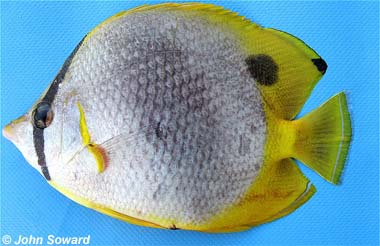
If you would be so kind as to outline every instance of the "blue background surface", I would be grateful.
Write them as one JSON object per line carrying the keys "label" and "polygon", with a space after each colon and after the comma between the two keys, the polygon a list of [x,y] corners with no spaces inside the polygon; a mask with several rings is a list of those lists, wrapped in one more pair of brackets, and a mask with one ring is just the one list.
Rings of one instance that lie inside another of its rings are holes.
{"label": "blue background surface", "polygon": [[[174,231],[146,228],[128,224],[83,207],[66,198],[48,185],[44,180],[24,159],[19,151],[8,141],[1,137],[1,236],[8,234],[14,238],[23,235],[46,236],[50,234],[61,236],[82,236],[91,235],[91,245],[144,245],[159,244],[188,245],[211,244],[224,245],[271,244],[294,245],[307,244],[378,245],[379,233],[379,2],[244,2],[234,3],[212,1],[237,12],[265,26],[280,29],[299,37],[316,50],[330,64],[326,74],[316,87],[302,111],[301,115],[315,108],[337,92],[344,90],[349,93],[349,100],[352,112],[354,137],[343,179],[343,185],[333,186],[305,167],[301,166],[305,174],[312,180],[318,191],[310,201],[290,215],[275,222],[257,227],[245,232],[229,234],[209,234],[186,231]],[[1,2],[1,126],[24,113],[34,102],[50,83],[68,55],[85,34],[106,18],[122,10],[139,5],[139,2]]]}

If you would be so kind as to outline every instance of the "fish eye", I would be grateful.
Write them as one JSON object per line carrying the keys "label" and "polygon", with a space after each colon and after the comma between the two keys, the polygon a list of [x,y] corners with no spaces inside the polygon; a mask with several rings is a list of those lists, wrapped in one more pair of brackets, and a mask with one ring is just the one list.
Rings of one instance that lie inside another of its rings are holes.
{"label": "fish eye", "polygon": [[54,114],[50,103],[46,102],[41,102],[39,103],[38,103],[34,111],[33,112],[32,118],[33,122],[33,125],[38,128],[43,129],[49,126],[53,120],[54,116]]}

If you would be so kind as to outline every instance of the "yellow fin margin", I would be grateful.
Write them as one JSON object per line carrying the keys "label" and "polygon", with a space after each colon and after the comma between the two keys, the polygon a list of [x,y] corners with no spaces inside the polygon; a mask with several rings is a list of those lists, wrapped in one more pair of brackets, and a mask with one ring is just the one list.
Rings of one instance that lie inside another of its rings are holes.
{"label": "yellow fin margin", "polygon": [[89,201],[74,194],[67,189],[63,187],[60,186],[53,181],[48,181],[49,184],[54,188],[67,197],[76,202],[86,207],[107,215],[120,220],[130,223],[142,226],[158,228],[166,228],[157,224],[147,221],[129,216],[118,212],[114,210],[98,204]]}

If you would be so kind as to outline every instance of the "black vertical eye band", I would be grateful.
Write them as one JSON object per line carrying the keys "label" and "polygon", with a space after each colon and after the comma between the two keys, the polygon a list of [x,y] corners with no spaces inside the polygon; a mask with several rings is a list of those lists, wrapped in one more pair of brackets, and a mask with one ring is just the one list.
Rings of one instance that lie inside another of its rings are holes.
{"label": "black vertical eye band", "polygon": [[46,165],[44,136],[44,129],[49,126],[53,118],[53,113],[51,109],[51,106],[59,89],[59,86],[63,81],[74,56],[82,44],[86,36],[79,42],[79,43],[64,63],[62,67],[56,76],[48,90],[40,102],[33,113],[32,121],[33,127],[33,140],[34,146],[38,160],[38,164],[41,168],[43,174],[46,180],[50,181],[51,179],[47,165]]}
{"label": "black vertical eye band", "polygon": [[35,127],[33,129],[33,137],[35,150],[37,154],[38,162],[38,164],[41,168],[43,174],[46,179],[49,180],[51,179],[50,176],[48,169],[46,165],[46,161],[44,151],[44,142],[43,129],[42,129]]}

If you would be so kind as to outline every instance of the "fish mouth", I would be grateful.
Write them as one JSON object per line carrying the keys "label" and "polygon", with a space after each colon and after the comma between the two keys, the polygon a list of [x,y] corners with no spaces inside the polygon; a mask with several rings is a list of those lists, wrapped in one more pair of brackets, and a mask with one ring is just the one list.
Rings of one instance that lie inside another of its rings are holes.
{"label": "fish mouth", "polygon": [[27,117],[24,115],[17,119],[12,121],[2,129],[2,133],[4,137],[10,141],[15,144],[17,144],[19,139],[18,140],[18,136],[16,133],[16,128],[19,123],[24,122],[27,120]]}
{"label": "fish mouth", "polygon": [[14,142],[15,135],[14,134],[12,130],[11,124],[6,125],[2,130],[2,133],[4,137],[12,142]]}

